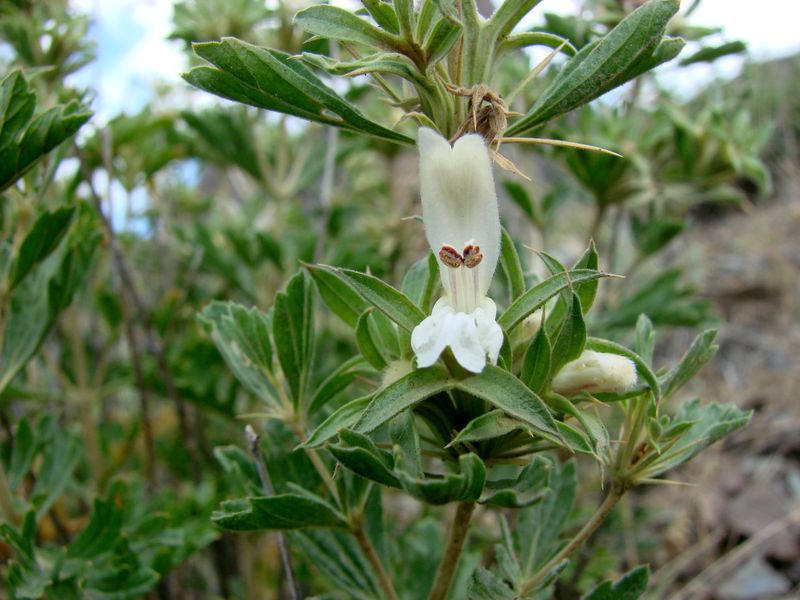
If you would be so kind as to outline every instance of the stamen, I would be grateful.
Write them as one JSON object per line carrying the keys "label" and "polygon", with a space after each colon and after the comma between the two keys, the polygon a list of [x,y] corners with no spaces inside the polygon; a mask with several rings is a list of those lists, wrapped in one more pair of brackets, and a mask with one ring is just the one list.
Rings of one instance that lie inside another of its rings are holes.
{"label": "stamen", "polygon": [[463,251],[463,262],[466,267],[471,269],[478,266],[482,262],[483,256],[478,245],[468,244]]}
{"label": "stamen", "polygon": [[465,262],[465,258],[452,246],[446,244],[442,246],[439,252],[439,257],[443,264],[452,269],[457,269]]}

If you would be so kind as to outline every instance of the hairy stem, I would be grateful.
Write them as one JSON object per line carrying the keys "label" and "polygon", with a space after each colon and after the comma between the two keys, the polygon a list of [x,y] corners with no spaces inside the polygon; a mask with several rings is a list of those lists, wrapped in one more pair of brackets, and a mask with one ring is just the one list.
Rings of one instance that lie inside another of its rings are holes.
{"label": "hairy stem", "polygon": [[625,491],[623,486],[616,484],[612,489],[590,519],[583,527],[569,542],[564,548],[534,574],[531,578],[527,580],[520,591],[520,595],[524,596],[534,590],[561,562],[569,557],[586,542],[605,520],[621,498]]}
{"label": "hairy stem", "polygon": [[398,596],[391,579],[388,575],[375,549],[365,531],[361,521],[353,529],[353,533],[378,577],[382,589],[389,600],[398,600]]}
{"label": "hairy stem", "polygon": [[433,586],[427,600],[445,600],[448,596],[459,559],[466,541],[472,516],[476,506],[475,501],[463,501],[458,504],[449,535],[445,553],[439,566]]}

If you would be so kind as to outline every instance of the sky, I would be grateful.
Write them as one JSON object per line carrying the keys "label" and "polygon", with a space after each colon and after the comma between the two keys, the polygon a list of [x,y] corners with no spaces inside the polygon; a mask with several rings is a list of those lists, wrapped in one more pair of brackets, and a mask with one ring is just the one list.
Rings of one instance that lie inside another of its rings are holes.
{"label": "sky", "polygon": [[[100,120],[106,120],[122,111],[131,113],[140,110],[152,96],[154,85],[158,82],[181,84],[180,73],[188,67],[179,43],[165,39],[171,30],[172,0],[72,0],[73,6],[81,12],[89,13],[93,18],[91,33],[97,44],[97,60],[75,77],[74,84],[89,86],[98,91],[94,106]],[[703,0],[690,19],[691,24],[722,26],[725,32],[719,39],[740,39],[746,41],[752,57],[756,59],[776,58],[800,51],[800,35],[797,31],[797,24],[800,20],[800,3],[796,0],[760,0],[756,3],[748,0]],[[731,76],[737,73],[743,60],[738,57],[729,57],[710,65],[697,65],[670,80],[669,68],[664,70],[662,82],[688,94],[701,82],[717,76]],[[544,0],[531,14],[535,22],[537,13],[548,11],[567,14],[576,10],[581,0]],[[683,0],[684,7],[689,4],[690,0]]]}

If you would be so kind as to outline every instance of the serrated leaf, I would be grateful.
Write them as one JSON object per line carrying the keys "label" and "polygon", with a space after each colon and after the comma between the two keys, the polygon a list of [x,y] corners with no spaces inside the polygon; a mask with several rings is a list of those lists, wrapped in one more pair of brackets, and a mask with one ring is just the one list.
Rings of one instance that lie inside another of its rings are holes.
{"label": "serrated leaf", "polygon": [[542,399],[509,372],[488,364],[482,373],[456,382],[455,387],[460,390],[466,392],[484,400],[530,426],[538,433],[546,436],[556,443],[563,443],[553,418]]}
{"label": "serrated leaf", "polygon": [[[743,412],[732,404],[711,403],[703,405],[696,399],[683,404],[667,430],[668,431],[678,424],[692,423],[680,436],[678,440],[660,454],[646,470],[646,477],[652,477],[663,473],[689,460],[710,445],[747,424],[752,416],[752,411]],[[673,431],[669,437],[675,436]]]}
{"label": "serrated leaf", "polygon": [[428,504],[439,505],[455,501],[478,500],[483,490],[486,476],[486,469],[480,458],[476,454],[470,453],[459,456],[459,473],[451,472],[436,478],[416,478],[403,469],[396,471],[403,489],[416,498]]}
{"label": "serrated leaf", "polygon": [[321,498],[309,494],[288,493],[267,497],[253,497],[223,502],[219,511],[215,511],[210,519],[219,526],[230,531],[249,531],[304,528],[316,527],[345,529],[349,527],[345,517],[337,510]]}
{"label": "serrated leaf", "polygon": [[713,358],[718,349],[718,345],[714,344],[717,333],[716,329],[710,329],[703,332],[694,339],[689,349],[674,368],[659,378],[663,399],[667,398],[687,382],[706,364]]}
{"label": "serrated leaf", "polygon": [[552,297],[572,285],[609,276],[610,274],[591,270],[574,270],[554,275],[530,289],[512,303],[506,311],[498,318],[497,322],[507,332],[517,326],[528,316],[540,308]]}
{"label": "serrated leaf", "polygon": [[272,323],[271,316],[254,308],[247,309],[243,306],[229,302],[220,302],[214,301],[205,307],[198,317],[233,373],[244,387],[261,399],[279,406],[278,394],[274,386],[272,348],[270,338]]}
{"label": "serrated leaf", "polygon": [[542,501],[548,492],[549,474],[552,468],[551,462],[536,456],[532,462],[521,471],[516,479],[497,480],[487,482],[483,495],[480,500],[481,504],[499,507],[512,508],[524,508]]}
{"label": "serrated leaf", "polygon": [[454,383],[444,369],[435,366],[427,368],[415,370],[376,393],[372,400],[363,413],[361,418],[354,427],[354,431],[367,434],[388,421],[401,412],[430,397],[447,390],[453,387]]}

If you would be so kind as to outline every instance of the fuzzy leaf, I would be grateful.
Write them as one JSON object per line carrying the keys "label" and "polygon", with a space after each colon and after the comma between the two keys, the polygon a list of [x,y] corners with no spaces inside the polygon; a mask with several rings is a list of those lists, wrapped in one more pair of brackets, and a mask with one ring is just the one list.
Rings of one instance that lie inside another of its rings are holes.
{"label": "fuzzy leaf", "polygon": [[266,497],[253,497],[223,502],[220,509],[212,514],[212,521],[225,530],[235,531],[281,530],[314,527],[337,528],[348,528],[348,523],[342,514],[324,500],[309,493],[289,493]]}

